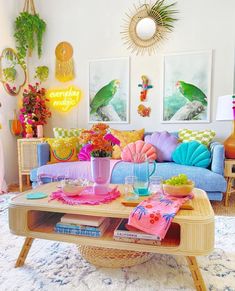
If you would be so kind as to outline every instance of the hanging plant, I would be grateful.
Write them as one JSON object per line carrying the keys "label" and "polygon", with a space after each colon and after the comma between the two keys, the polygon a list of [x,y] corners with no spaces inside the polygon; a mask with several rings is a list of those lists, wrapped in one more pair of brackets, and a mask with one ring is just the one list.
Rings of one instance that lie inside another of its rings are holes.
{"label": "hanging plant", "polygon": [[3,69],[3,74],[6,81],[11,83],[15,81],[17,73],[16,69],[13,67],[8,67]]}
{"label": "hanging plant", "polygon": [[35,70],[35,74],[34,78],[39,80],[40,82],[44,82],[48,79],[49,73],[49,68],[46,66],[38,66],[38,68],[37,66]]}
{"label": "hanging plant", "polygon": [[37,48],[37,52],[39,57],[41,57],[42,51],[42,41],[43,35],[46,29],[46,23],[40,18],[38,14],[31,14],[27,11],[25,11],[20,13],[20,15],[16,18],[15,23],[15,30],[14,37],[15,37],[18,54],[21,60],[24,60],[29,50],[30,55],[34,49]]}

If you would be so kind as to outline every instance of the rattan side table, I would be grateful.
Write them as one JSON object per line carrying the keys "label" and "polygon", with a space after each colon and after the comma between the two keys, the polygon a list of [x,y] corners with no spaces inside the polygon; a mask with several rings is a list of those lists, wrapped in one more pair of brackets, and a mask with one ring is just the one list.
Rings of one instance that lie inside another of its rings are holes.
{"label": "rattan side table", "polygon": [[26,138],[22,139],[18,139],[17,142],[18,159],[19,179],[19,189],[21,193],[23,190],[23,176],[26,176],[27,181],[27,185],[29,185],[30,181],[29,176],[32,169],[37,167],[38,162],[37,161],[37,144],[42,143],[44,139],[42,138]]}
{"label": "rattan side table", "polygon": [[229,204],[229,198],[232,193],[235,192],[235,189],[232,189],[232,185],[235,178],[235,160],[233,159],[226,159],[225,162],[224,175],[227,181],[227,189],[225,195],[225,206],[228,206]]}

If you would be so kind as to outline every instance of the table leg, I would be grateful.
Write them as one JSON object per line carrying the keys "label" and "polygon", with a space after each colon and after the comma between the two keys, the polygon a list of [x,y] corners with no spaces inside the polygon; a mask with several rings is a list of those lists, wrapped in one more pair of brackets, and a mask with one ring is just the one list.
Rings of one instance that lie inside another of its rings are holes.
{"label": "table leg", "polygon": [[205,291],[207,290],[202,276],[199,268],[197,262],[196,257],[188,256],[186,257],[188,264],[188,265],[192,275],[196,290],[199,291]]}
{"label": "table leg", "polygon": [[225,206],[228,206],[229,202],[230,193],[232,189],[232,182],[233,178],[229,177],[227,179],[227,187],[225,197]]}
{"label": "table leg", "polygon": [[26,185],[29,186],[30,186],[30,175],[27,175],[26,178]]}
{"label": "table leg", "polygon": [[23,266],[26,258],[30,249],[34,239],[32,238],[28,238],[28,237],[26,238],[20,253],[15,265],[16,268],[19,267]]}
{"label": "table leg", "polygon": [[23,192],[23,175],[22,177],[21,173],[19,173],[19,191],[22,192]]}

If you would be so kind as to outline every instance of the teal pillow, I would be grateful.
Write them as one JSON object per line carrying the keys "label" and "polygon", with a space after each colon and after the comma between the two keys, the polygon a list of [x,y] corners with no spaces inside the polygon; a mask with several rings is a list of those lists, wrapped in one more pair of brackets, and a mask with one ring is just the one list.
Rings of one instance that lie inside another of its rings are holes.
{"label": "teal pillow", "polygon": [[183,143],[178,146],[173,153],[172,158],[175,163],[184,165],[201,167],[206,168],[208,167],[211,161],[211,156],[210,152],[205,145],[202,144],[196,141],[193,141],[189,142]]}

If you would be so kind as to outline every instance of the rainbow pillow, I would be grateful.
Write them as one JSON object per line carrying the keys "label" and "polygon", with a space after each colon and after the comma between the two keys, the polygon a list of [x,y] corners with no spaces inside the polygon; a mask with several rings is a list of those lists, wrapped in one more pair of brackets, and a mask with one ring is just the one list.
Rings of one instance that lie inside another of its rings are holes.
{"label": "rainbow pillow", "polygon": [[75,138],[58,138],[60,139],[52,138],[46,139],[46,141],[50,146],[50,163],[68,162],[77,161],[77,152],[76,150],[77,138],[73,137]]}

